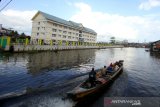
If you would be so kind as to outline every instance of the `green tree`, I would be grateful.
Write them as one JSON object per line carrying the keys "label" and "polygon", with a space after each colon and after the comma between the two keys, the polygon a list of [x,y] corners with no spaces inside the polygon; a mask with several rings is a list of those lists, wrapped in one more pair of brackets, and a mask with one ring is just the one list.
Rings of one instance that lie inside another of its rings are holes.
{"label": "green tree", "polygon": [[20,37],[21,36],[23,37],[26,36],[25,33],[21,33]]}
{"label": "green tree", "polygon": [[19,35],[17,31],[14,31],[14,36],[18,36]]}
{"label": "green tree", "polygon": [[17,31],[11,31],[9,34],[10,36],[15,37],[19,35]]}

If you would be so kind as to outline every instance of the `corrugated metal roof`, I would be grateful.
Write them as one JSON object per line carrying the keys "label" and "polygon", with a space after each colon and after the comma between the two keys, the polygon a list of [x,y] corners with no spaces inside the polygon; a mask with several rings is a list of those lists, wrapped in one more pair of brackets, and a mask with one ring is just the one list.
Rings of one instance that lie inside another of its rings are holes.
{"label": "corrugated metal roof", "polygon": [[83,25],[82,24],[71,21],[69,21],[72,25],[73,26],[76,28],[82,29]]}
{"label": "corrugated metal roof", "polygon": [[66,25],[74,28],[82,30],[82,31],[92,33],[97,34],[94,30],[84,27],[83,26],[81,23],[77,23],[72,21],[67,21],[65,20],[54,16],[43,12],[41,11],[37,11],[40,13],[47,19],[53,21]]}
{"label": "corrugated metal roof", "polygon": [[63,19],[50,15],[41,11],[39,11],[43,16],[49,20],[50,20],[60,23],[70,26],[72,26],[69,22]]}
{"label": "corrugated metal roof", "polygon": [[91,33],[97,34],[95,31],[89,28],[84,27],[83,31],[84,30],[88,32],[92,32]]}

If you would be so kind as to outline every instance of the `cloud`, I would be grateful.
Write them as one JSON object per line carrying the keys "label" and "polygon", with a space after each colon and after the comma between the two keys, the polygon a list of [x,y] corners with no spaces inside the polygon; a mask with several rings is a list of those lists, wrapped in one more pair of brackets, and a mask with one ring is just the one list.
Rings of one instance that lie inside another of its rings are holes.
{"label": "cloud", "polygon": [[74,5],[78,8],[83,12],[90,12],[91,11],[91,7],[87,4],[83,3],[75,3]]}
{"label": "cloud", "polygon": [[159,7],[160,5],[160,0],[149,0],[145,2],[144,2],[139,5],[139,9],[145,10],[149,10],[154,7]]}
{"label": "cloud", "polygon": [[71,1],[67,0],[65,0],[65,3],[69,6],[73,6],[73,3]]}
{"label": "cloud", "polygon": [[37,11],[35,10],[29,11],[25,11],[13,10],[9,9],[11,10],[2,11],[0,14],[0,18],[1,16],[0,21],[0,25],[1,23],[4,27],[9,28],[13,28],[13,30],[16,30],[20,32],[25,32],[25,33],[30,35],[31,34],[31,30],[32,24],[31,19],[35,14]]}
{"label": "cloud", "polygon": [[[113,36],[120,40],[127,39],[133,41],[142,41],[146,40],[147,41],[152,41],[157,40],[159,39],[160,31],[159,33],[160,27],[160,18],[159,20],[160,15],[156,14],[141,16],[125,16],[117,14],[113,14],[104,12],[97,11],[93,11],[91,6],[87,4],[83,3],[72,3],[71,7],[72,6],[73,6],[77,7],[75,9],[76,13],[70,17],[69,21],[70,20],[81,23],[86,27],[90,28],[96,31],[98,34],[97,40],[100,41],[109,41],[110,37]],[[29,11],[9,10],[5,10],[0,13],[0,24],[4,24],[2,25],[7,28],[12,28],[21,32],[24,32],[30,35],[31,33],[32,24],[31,19],[35,14],[38,11],[34,10]]]}
{"label": "cloud", "polygon": [[155,34],[156,31],[158,35],[159,30],[158,26],[160,26],[160,21],[158,20],[154,20],[156,19],[154,18],[158,16],[126,16],[116,14],[112,14],[101,12],[91,10],[93,9],[88,4],[82,3],[75,3],[74,5],[79,11],[70,18],[72,20],[76,22],[82,23],[85,27],[88,27],[95,30],[98,34],[97,40],[99,41],[103,41],[110,40],[108,39],[112,36],[114,36],[118,39],[122,39],[121,40],[125,39],[132,40],[136,40],[143,39],[144,41],[144,38],[149,36],[149,34]]}

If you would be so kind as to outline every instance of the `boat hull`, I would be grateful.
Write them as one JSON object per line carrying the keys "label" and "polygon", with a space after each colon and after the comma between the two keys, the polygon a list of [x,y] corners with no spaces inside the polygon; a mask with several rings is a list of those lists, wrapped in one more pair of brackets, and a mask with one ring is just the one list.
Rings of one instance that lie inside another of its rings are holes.
{"label": "boat hull", "polygon": [[77,90],[81,89],[79,87],[83,84],[81,84],[78,86],[72,91],[67,93],[68,97],[72,99],[73,100],[78,101],[85,98],[89,96],[91,96],[102,91],[102,89],[105,89],[105,87],[108,87],[110,83],[114,81],[119,75],[120,74],[123,72],[123,65],[109,78],[104,80],[107,80],[102,84],[94,88],[86,89],[87,90],[77,91]]}

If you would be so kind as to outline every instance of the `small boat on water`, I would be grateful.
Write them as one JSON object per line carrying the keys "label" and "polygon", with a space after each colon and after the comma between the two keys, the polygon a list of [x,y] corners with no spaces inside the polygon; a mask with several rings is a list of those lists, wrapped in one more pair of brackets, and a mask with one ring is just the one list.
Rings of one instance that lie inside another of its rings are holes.
{"label": "small boat on water", "polygon": [[[96,93],[99,91],[101,91],[101,89],[103,89],[112,81],[122,72],[123,72],[123,60],[119,60],[112,72],[108,72],[106,67],[105,72],[106,72],[105,75],[102,75],[96,78],[95,82],[95,86],[92,86],[91,88],[91,82],[90,84],[89,78],[79,85],[72,90],[68,92],[67,91],[67,96],[72,99],[77,101],[81,99],[83,99],[83,98]],[[95,69],[96,73],[96,74],[100,74],[104,69],[104,68],[96,70]]]}
{"label": "small boat on water", "polygon": [[144,51],[148,52],[151,50],[147,49]]}

